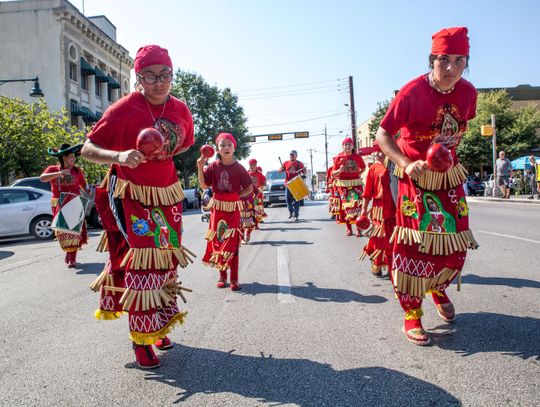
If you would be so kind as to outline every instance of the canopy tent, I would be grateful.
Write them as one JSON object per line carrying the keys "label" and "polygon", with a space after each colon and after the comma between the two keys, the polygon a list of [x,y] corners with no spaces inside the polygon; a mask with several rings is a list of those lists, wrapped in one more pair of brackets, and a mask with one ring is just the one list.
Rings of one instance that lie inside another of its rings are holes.
{"label": "canopy tent", "polygon": [[[512,161],[511,160],[512,169],[515,170],[525,170],[530,168],[530,165],[529,156],[523,156],[521,157],[516,159]],[[535,159],[536,163],[540,163],[540,157],[535,155]]]}

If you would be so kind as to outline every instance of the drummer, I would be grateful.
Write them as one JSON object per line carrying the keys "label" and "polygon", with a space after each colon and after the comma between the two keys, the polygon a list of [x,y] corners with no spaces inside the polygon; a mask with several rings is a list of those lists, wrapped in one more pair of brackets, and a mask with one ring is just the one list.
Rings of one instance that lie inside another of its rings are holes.
{"label": "drummer", "polygon": [[[286,175],[285,180],[286,183],[293,179],[295,177],[299,175],[306,175],[306,168],[302,162],[297,159],[297,150],[290,150],[290,160],[284,162],[279,170],[279,172],[285,171]],[[299,213],[299,202],[295,200],[292,194],[288,188],[286,191],[286,199],[287,205],[289,212],[289,219],[293,219],[294,221],[298,221]]]}
{"label": "drummer", "polygon": [[[57,149],[48,149],[48,155],[58,158],[60,164],[48,166],[40,176],[40,181],[45,182],[50,182],[52,195],[51,203],[53,216],[56,216],[60,209],[59,200],[61,193],[69,193],[77,195],[81,195],[81,189],[89,190],[82,170],[74,165],[76,157],[80,155],[82,144],[71,146],[65,142]],[[77,252],[82,245],[87,243],[87,233],[86,226],[84,223],[80,234],[60,231],[55,232],[56,237],[60,244],[61,249],[65,252],[65,262],[69,268],[75,268]]]}

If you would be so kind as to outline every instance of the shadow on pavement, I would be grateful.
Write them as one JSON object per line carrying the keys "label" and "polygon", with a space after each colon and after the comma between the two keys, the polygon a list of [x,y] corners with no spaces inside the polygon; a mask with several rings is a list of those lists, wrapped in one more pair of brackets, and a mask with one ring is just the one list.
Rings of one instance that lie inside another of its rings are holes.
{"label": "shadow on pavement", "polygon": [[2,260],[10,257],[14,255],[14,252],[12,251],[0,251],[0,260]]}
{"label": "shadow on pavement", "polygon": [[264,241],[253,241],[248,244],[251,245],[269,245],[274,246],[293,245],[312,245],[313,243],[314,242],[303,241],[299,241],[277,240],[266,240]]}
{"label": "shadow on pavement", "polygon": [[[327,302],[346,303],[350,302],[371,303],[383,303],[388,301],[385,297],[374,295],[370,295],[366,296],[349,290],[333,288],[324,288],[318,287],[312,282],[306,282],[305,285],[297,286],[291,286],[291,294],[294,296],[318,302]],[[272,294],[278,293],[280,286],[273,284],[267,285],[254,282],[252,283],[242,283],[242,289],[241,294],[254,295],[267,293]]]}
{"label": "shadow on pavement", "polygon": [[[173,403],[180,403],[195,395],[233,393],[253,400],[253,402],[305,406],[406,406],[410,405],[435,406],[460,406],[459,400],[441,388],[403,373],[381,367],[358,368],[338,371],[330,365],[304,359],[280,359],[260,352],[260,356],[251,356],[237,355],[234,349],[228,352],[177,345],[173,349],[160,356],[162,364],[160,369],[145,376],[145,380],[159,382],[179,389],[178,398]],[[125,367],[134,368],[133,363]]]}
{"label": "shadow on pavement", "polygon": [[100,274],[103,269],[104,265],[103,261],[102,263],[78,263],[76,269],[76,274],[79,275],[93,274],[97,275]]}
{"label": "shadow on pavement", "polygon": [[533,358],[540,361],[540,343],[538,339],[540,335],[540,319],[484,312],[478,313],[466,313],[457,315],[457,321],[455,325],[440,325],[430,332],[434,345],[446,350],[454,351],[464,356],[468,356],[479,353],[496,352],[504,355],[517,356],[523,359]]}
{"label": "shadow on pavement", "polygon": [[488,285],[492,285],[507,286],[515,288],[540,288],[540,281],[516,278],[504,277],[484,277],[472,274],[467,274],[462,276],[462,283],[465,284]]}

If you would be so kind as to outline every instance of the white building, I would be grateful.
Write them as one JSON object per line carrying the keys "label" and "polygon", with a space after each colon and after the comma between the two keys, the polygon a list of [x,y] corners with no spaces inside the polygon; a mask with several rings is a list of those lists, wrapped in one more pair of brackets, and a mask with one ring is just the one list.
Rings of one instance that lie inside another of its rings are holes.
{"label": "white building", "polygon": [[[74,6],[66,0],[21,0],[9,2],[0,2],[0,80],[39,77],[39,82],[50,110],[58,111],[64,107],[71,113],[72,124],[80,128],[97,120],[110,104],[130,92],[130,71],[133,66],[133,60],[126,49],[116,42],[116,27],[104,16],[86,17]],[[22,99],[31,103],[29,95],[32,82],[28,83],[13,82],[0,85],[0,95]]]}

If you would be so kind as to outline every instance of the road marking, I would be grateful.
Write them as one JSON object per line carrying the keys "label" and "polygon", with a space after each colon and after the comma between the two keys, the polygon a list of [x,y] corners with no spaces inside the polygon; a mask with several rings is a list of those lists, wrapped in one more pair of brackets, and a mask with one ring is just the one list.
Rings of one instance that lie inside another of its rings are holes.
{"label": "road marking", "polygon": [[288,250],[286,246],[278,246],[277,251],[277,270],[278,292],[278,300],[282,303],[296,303],[294,296],[292,294],[289,269],[289,254]]}
{"label": "road marking", "polygon": [[526,238],[521,237],[512,235],[496,233],[494,232],[482,231],[478,231],[479,233],[483,233],[501,237],[511,238],[513,239],[520,240],[533,243],[540,244],[540,241]]}

